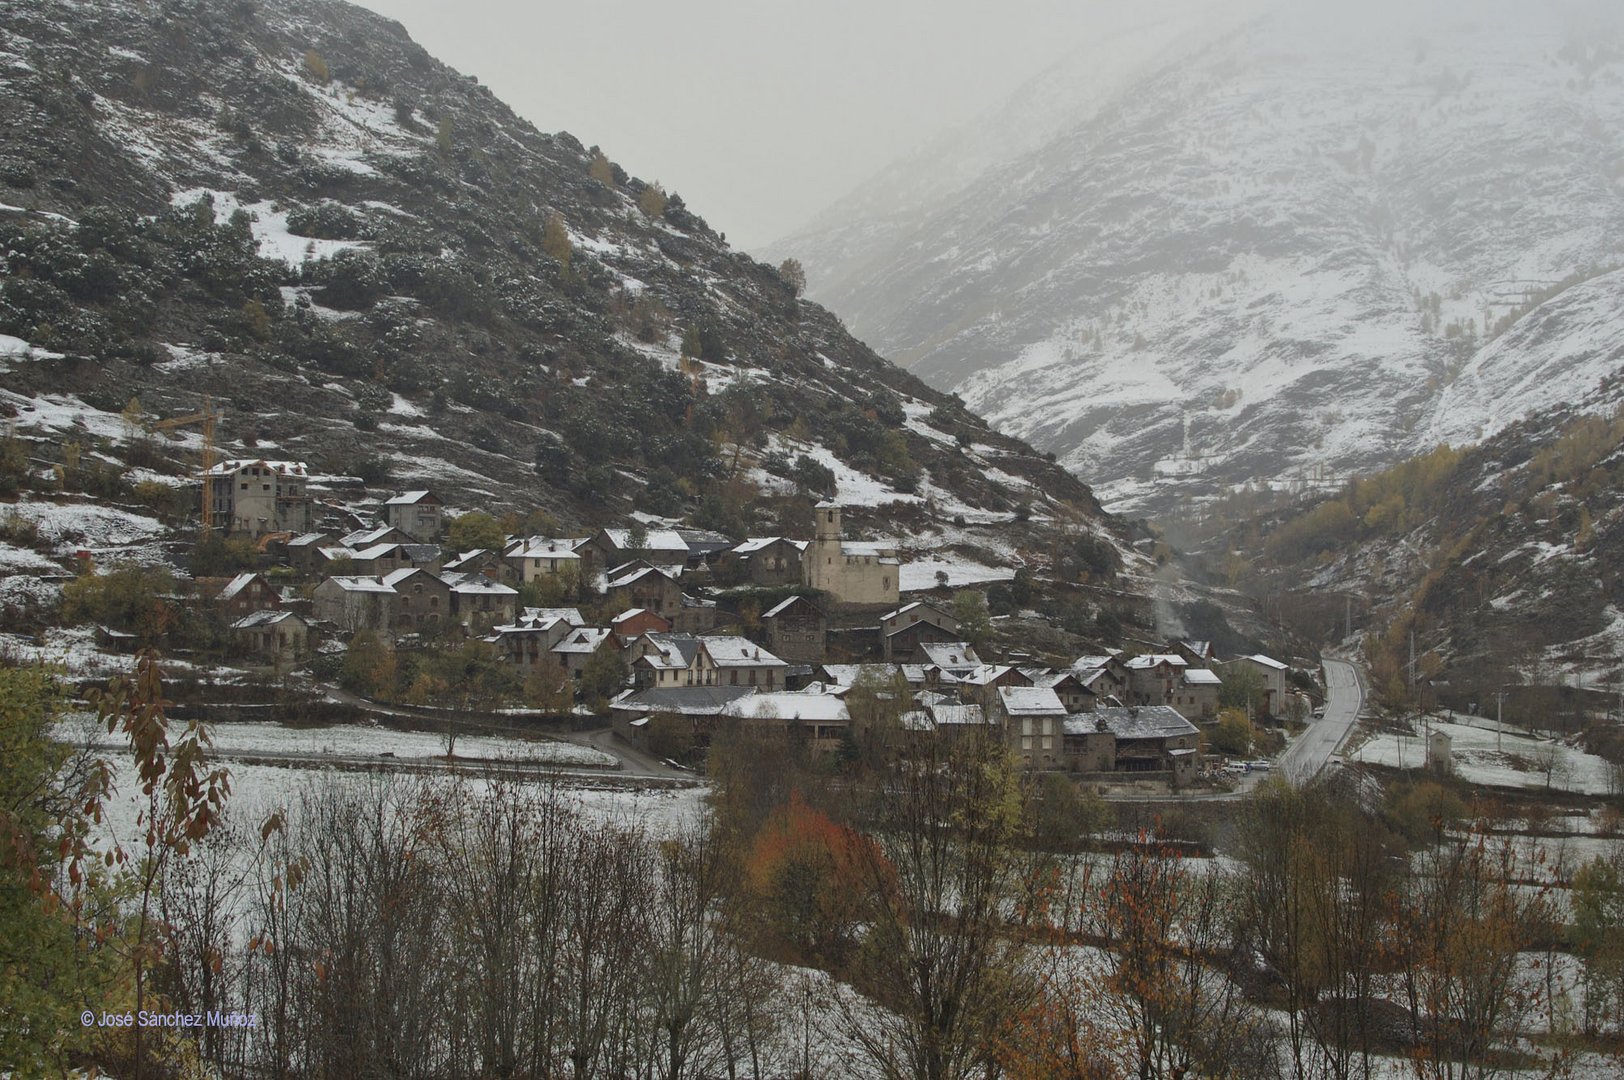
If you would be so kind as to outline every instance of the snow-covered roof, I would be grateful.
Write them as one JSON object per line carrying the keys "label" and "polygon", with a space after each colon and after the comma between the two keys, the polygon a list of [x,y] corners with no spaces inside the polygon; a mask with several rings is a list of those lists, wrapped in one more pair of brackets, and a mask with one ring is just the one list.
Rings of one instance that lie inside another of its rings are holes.
{"label": "snow-covered roof", "polygon": [[1000,702],[1005,712],[1011,716],[1038,716],[1067,714],[1065,707],[1054,690],[1044,687],[1000,687],[998,691]]}
{"label": "snow-covered roof", "polygon": [[530,537],[522,539],[508,546],[505,553],[508,557],[525,558],[544,558],[564,560],[581,558],[576,549],[582,541],[569,539]]}
{"label": "snow-covered roof", "polygon": [[250,629],[265,626],[274,625],[288,619],[298,619],[303,622],[295,613],[289,611],[275,610],[262,610],[243,617],[230,624],[232,629]]}
{"label": "snow-covered roof", "polygon": [[434,497],[429,490],[416,490],[402,493],[384,501],[383,505],[387,506],[394,505],[414,505],[432,498],[437,504],[440,500]]}
{"label": "snow-covered roof", "polygon": [[218,595],[218,599],[225,600],[233,598],[257,578],[257,574],[250,572],[236,574],[223,588]]}
{"label": "snow-covered roof", "polygon": [[388,585],[395,586],[414,575],[421,574],[426,578],[439,581],[436,576],[421,568],[413,567],[402,567],[382,576],[381,580]]}
{"label": "snow-covered roof", "polygon": [[1167,706],[1144,706],[1140,707],[1116,707],[1096,709],[1091,715],[1104,728],[1120,739],[1168,738],[1196,734],[1197,728],[1174,708]]}
{"label": "snow-covered roof", "polygon": [[1132,658],[1127,661],[1125,666],[1131,670],[1145,670],[1164,664],[1175,667],[1188,667],[1187,661],[1182,657],[1176,654],[1150,654]]}
{"label": "snow-covered roof", "polygon": [[646,715],[660,713],[706,716],[717,715],[731,702],[754,695],[754,688],[725,686],[685,686],[681,687],[654,687],[628,694],[612,702],[612,711]]}
{"label": "snow-covered roof", "polygon": [[624,550],[680,552],[685,554],[690,550],[687,542],[676,530],[664,529],[652,529],[646,530],[643,543],[635,546],[630,542],[632,530],[621,528],[603,529],[603,534],[616,548]]}
{"label": "snow-covered roof", "polygon": [[844,555],[851,556],[865,556],[879,558],[895,558],[897,549],[894,542],[882,541],[848,541],[842,541],[841,550]]}
{"label": "snow-covered roof", "polygon": [[644,566],[617,575],[612,572],[610,576],[606,577],[604,589],[608,590],[625,587],[652,575],[656,575],[674,581],[673,576],[658,567]]}
{"label": "snow-covered roof", "polygon": [[783,542],[788,543],[803,552],[809,543],[803,540],[794,540],[781,537],[763,537],[761,538],[749,538],[730,549],[732,553],[740,555],[752,554],[776,543]]}
{"label": "snow-covered roof", "polygon": [[565,620],[569,625],[576,626],[585,625],[585,621],[579,610],[575,608],[559,607],[525,607],[521,614],[524,619],[537,620],[556,618]]}
{"label": "snow-covered roof", "polygon": [[1071,665],[1072,670],[1080,672],[1090,672],[1104,669],[1117,658],[1114,654],[1102,654],[1078,657]]}
{"label": "snow-covered roof", "polygon": [[583,627],[574,629],[569,635],[551,649],[556,653],[590,654],[597,651],[612,632],[606,628]]}
{"label": "snow-covered roof", "polygon": [[989,685],[1004,677],[1014,669],[1006,665],[983,664],[958,676],[958,682],[964,685],[979,686]]}
{"label": "snow-covered roof", "polygon": [[370,561],[384,556],[403,545],[396,542],[385,542],[374,544],[354,551],[353,558],[359,561]]}
{"label": "snow-covered roof", "polygon": [[983,708],[978,704],[932,704],[925,706],[937,726],[952,726],[985,725],[986,719]]}
{"label": "snow-covered roof", "polygon": [[702,647],[717,667],[787,667],[788,663],[746,638],[734,636],[718,636],[699,639]]}
{"label": "snow-covered roof", "polygon": [[346,592],[395,593],[393,586],[376,577],[370,576],[335,576],[327,580]]}
{"label": "snow-covered roof", "polygon": [[305,462],[259,459],[227,459],[216,464],[201,474],[205,476],[220,476],[233,475],[243,469],[251,467],[262,467],[278,474],[304,476],[308,474],[308,468]]}
{"label": "snow-covered roof", "polygon": [[658,670],[681,670],[692,667],[699,648],[699,639],[692,635],[661,632],[649,632],[641,638],[650,648],[640,662]]}
{"label": "snow-covered roof", "polygon": [[491,554],[487,549],[473,549],[466,552],[455,554],[443,564],[443,569],[447,571],[454,571],[467,564],[476,561],[479,557]]}
{"label": "snow-covered roof", "polygon": [[815,607],[806,597],[797,595],[789,597],[775,605],[760,617],[764,619],[775,617],[781,614],[790,607],[799,602]]}
{"label": "snow-covered roof", "polygon": [[1185,684],[1194,686],[1199,685],[1208,685],[1217,686],[1222,684],[1221,678],[1214,672],[1209,669],[1201,668],[1186,670],[1183,675],[1183,680]]}
{"label": "snow-covered roof", "polygon": [[846,722],[850,720],[850,714],[842,698],[833,695],[787,692],[757,693],[731,702],[723,711],[723,715],[732,717],[769,719],[787,721]]}
{"label": "snow-covered roof", "polygon": [[303,547],[321,544],[329,538],[328,534],[324,532],[311,532],[296,537],[288,541],[286,545],[288,548]]}
{"label": "snow-covered roof", "polygon": [[1243,658],[1261,666],[1275,670],[1284,671],[1288,669],[1288,665],[1263,654],[1254,654]]}
{"label": "snow-covered roof", "polygon": [[518,596],[517,590],[479,574],[462,575],[460,579],[451,585],[453,592],[468,595],[485,595]]}
{"label": "snow-covered roof", "polygon": [[922,643],[920,649],[935,666],[945,669],[968,669],[979,667],[982,662],[972,646],[966,642],[950,642],[946,643]]}
{"label": "snow-covered roof", "polygon": [[391,526],[384,525],[355,531],[340,538],[340,543],[347,547],[358,549],[382,542],[383,538],[398,531]]}

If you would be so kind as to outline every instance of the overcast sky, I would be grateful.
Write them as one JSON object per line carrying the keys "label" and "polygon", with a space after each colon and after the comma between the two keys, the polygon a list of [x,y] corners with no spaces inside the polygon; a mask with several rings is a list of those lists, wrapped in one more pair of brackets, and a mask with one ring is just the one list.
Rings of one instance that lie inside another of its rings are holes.
{"label": "overcast sky", "polygon": [[479,80],[543,131],[568,130],[646,180],[660,180],[739,247],[752,250],[789,232],[887,163],[970,114],[984,111],[1081,43],[1146,17],[1148,8],[1179,11],[1215,0],[1154,0],[1154,5],[1085,0],[621,0],[615,4],[485,0],[359,0],[366,6],[398,20],[431,54]]}

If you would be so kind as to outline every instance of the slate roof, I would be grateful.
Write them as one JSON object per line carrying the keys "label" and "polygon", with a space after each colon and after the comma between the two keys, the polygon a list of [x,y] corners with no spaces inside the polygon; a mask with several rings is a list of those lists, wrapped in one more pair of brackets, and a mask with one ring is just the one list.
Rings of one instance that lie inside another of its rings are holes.
{"label": "slate roof", "polygon": [[300,619],[297,614],[289,611],[269,610],[264,610],[247,615],[231,623],[231,629],[249,629],[276,624],[287,619]]}
{"label": "slate roof", "polygon": [[305,462],[257,459],[229,459],[218,463],[200,475],[207,476],[220,476],[233,475],[243,468],[254,466],[265,467],[278,474],[304,476],[309,472]]}
{"label": "slate roof", "polygon": [[1141,739],[1161,739],[1196,734],[1198,729],[1174,708],[1165,706],[1098,708],[1089,716],[1120,740]]}
{"label": "slate roof", "polygon": [[797,595],[787,598],[770,609],[760,617],[764,619],[775,617],[779,615],[796,603],[803,603],[818,611],[817,606],[805,597]]}
{"label": "slate roof", "polygon": [[788,667],[788,663],[746,638],[734,636],[700,637],[700,644],[717,667]]}
{"label": "slate roof", "polygon": [[1152,668],[1164,663],[1174,667],[1187,667],[1188,663],[1183,657],[1176,654],[1149,654],[1135,657],[1127,661],[1125,666],[1131,670],[1144,670]]}
{"label": "slate roof", "polygon": [[593,628],[585,627],[575,629],[565,638],[551,649],[556,653],[589,654],[596,652],[612,632],[606,628]]}
{"label": "slate roof", "polygon": [[645,541],[642,545],[634,547],[630,542],[631,530],[623,528],[603,529],[604,534],[617,549],[624,550],[681,552],[685,554],[690,550],[687,542],[676,530],[666,529],[646,529]]}
{"label": "slate roof", "polygon": [[1012,717],[1065,715],[1067,711],[1057,695],[1052,689],[1040,687],[999,687],[998,692],[1003,710]]}
{"label": "slate roof", "polygon": [[1218,686],[1222,684],[1221,678],[1214,672],[1209,669],[1201,668],[1184,671],[1183,680],[1189,686],[1205,685]]}
{"label": "slate roof", "polygon": [[968,670],[981,666],[982,662],[972,646],[965,642],[949,642],[947,643],[922,643],[920,648],[934,665],[945,670],[955,669]]}
{"label": "slate roof", "polygon": [[337,576],[326,579],[347,592],[394,593],[393,586],[376,577],[368,576]]}
{"label": "slate roof", "polygon": [[227,600],[233,598],[258,577],[255,573],[248,572],[238,574],[222,588],[217,598],[221,600]]}
{"label": "slate roof", "polygon": [[850,720],[850,714],[843,700],[833,695],[785,692],[757,693],[751,697],[737,699],[726,706],[722,715],[733,717],[754,717],[787,721],[837,722]]}
{"label": "slate roof", "polygon": [[611,711],[638,714],[667,713],[692,716],[717,716],[732,702],[754,694],[754,689],[749,687],[713,686],[653,687],[627,694],[611,703]]}
{"label": "slate roof", "polygon": [[431,492],[426,490],[404,492],[385,501],[382,505],[415,505],[432,498],[435,503],[440,503],[439,499],[433,496]]}

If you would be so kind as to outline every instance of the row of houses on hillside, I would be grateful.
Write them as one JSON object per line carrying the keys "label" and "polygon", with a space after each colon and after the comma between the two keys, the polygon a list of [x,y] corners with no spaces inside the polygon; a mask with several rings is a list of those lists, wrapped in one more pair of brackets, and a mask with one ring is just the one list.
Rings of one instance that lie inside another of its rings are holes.
{"label": "row of houses on hillside", "polygon": [[[1182,787],[1197,776],[1200,763],[1198,728],[1171,707],[1107,707],[1083,714],[1070,713],[1052,690],[1038,687],[999,687],[984,703],[956,700],[928,691],[911,695],[910,706],[901,716],[899,738],[950,742],[969,737],[991,737],[1005,742],[1027,769],[1065,772],[1096,779],[1125,774],[1155,776]],[[616,731],[632,742],[646,745],[656,724],[673,725],[695,745],[705,746],[720,726],[732,722],[752,724],[803,740],[815,751],[834,751],[851,736],[850,686],[815,685],[795,691],[712,682],[674,685],[666,681],[624,694],[611,705]]]}

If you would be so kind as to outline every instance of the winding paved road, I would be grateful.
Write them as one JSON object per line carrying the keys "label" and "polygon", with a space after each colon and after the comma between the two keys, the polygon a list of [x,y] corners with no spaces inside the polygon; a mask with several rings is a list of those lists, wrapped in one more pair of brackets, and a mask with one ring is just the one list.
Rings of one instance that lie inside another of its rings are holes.
{"label": "winding paved road", "polygon": [[1357,670],[1352,663],[1327,658],[1323,662],[1327,680],[1328,697],[1323,716],[1311,721],[1307,729],[1295,739],[1279,760],[1278,767],[1289,782],[1295,785],[1307,784],[1323,769],[1331,757],[1346,740],[1363,707],[1364,693]]}

